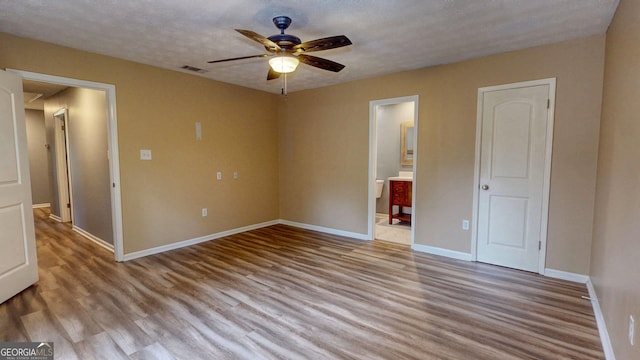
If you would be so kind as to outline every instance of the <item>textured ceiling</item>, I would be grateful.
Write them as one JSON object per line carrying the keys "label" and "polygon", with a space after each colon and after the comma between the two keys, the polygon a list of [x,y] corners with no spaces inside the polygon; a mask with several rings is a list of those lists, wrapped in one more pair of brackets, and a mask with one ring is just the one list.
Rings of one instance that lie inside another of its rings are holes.
{"label": "textured ceiling", "polygon": [[332,35],[346,35],[354,42],[352,46],[312,53],[343,64],[347,67],[337,74],[301,64],[288,78],[288,92],[325,86],[348,81],[457,61],[485,55],[605,33],[619,0],[289,0],[18,0],[0,0],[0,31],[26,37],[175,70],[184,64],[208,70],[199,76],[275,93],[280,93],[281,80],[267,81],[268,59],[260,58],[208,65],[207,60],[261,54],[265,49],[232,29],[249,29],[267,37],[278,32],[270,20],[276,15],[287,15],[294,20],[286,33],[298,36],[303,42]]}

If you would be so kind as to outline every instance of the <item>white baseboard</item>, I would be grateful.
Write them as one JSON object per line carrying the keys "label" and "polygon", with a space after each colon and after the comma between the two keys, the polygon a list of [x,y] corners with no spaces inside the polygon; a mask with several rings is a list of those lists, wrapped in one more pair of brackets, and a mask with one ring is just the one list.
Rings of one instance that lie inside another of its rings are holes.
{"label": "white baseboard", "polygon": [[330,228],[302,223],[285,220],[282,219],[278,221],[281,224],[300,228],[310,230],[321,232],[329,234],[342,236],[360,240],[368,240],[368,234],[366,234],[351,232]]}
{"label": "white baseboard", "polygon": [[73,225],[72,229],[84,237],[102,247],[112,252],[114,252],[114,246],[111,244],[86,231],[86,230],[80,228],[75,225]]}
{"label": "white baseboard", "polygon": [[43,203],[39,204],[33,204],[32,207],[34,209],[39,208],[43,208],[50,207],[50,203]]}
{"label": "white baseboard", "polygon": [[593,309],[596,320],[599,333],[605,355],[605,360],[615,360],[615,357],[603,314],[601,310],[595,289],[590,279],[588,277],[586,284]]}
{"label": "white baseboard", "polygon": [[595,317],[606,360],[615,360],[615,356],[613,350],[602,312],[598,300],[597,295],[589,276],[552,269],[545,269],[543,275],[549,277],[585,284],[588,290],[590,299]]}
{"label": "white baseboard", "polygon": [[472,261],[472,255],[469,253],[460,252],[452,250],[424,245],[418,244],[412,244],[411,248],[416,251],[432,254],[460,260],[468,261]]}
{"label": "white baseboard", "polygon": [[62,222],[62,219],[58,216],[51,213],[50,213],[49,217],[50,219],[58,222]]}
{"label": "white baseboard", "polygon": [[160,253],[185,247],[212,240],[244,232],[261,228],[278,224],[279,220],[272,220],[274,221],[265,222],[229,230],[200,237],[169,244],[135,252],[124,254],[123,261],[127,261],[142,257]]}
{"label": "white baseboard", "polygon": [[553,278],[574,282],[584,284],[586,284],[589,279],[590,278],[586,275],[568,272],[552,269],[546,268],[542,275]]}

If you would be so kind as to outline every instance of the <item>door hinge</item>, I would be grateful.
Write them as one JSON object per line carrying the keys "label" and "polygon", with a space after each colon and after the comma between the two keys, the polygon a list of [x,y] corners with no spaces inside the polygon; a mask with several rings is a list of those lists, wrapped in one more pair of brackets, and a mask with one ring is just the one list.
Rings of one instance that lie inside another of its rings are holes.
{"label": "door hinge", "polygon": [[550,99],[548,99],[547,102],[547,109],[550,109]]}
{"label": "door hinge", "polygon": [[539,242],[539,250],[541,250],[542,245],[540,240]]}
{"label": "door hinge", "polygon": [[65,127],[63,124],[61,127],[62,132],[63,131],[65,131]]}
{"label": "door hinge", "polygon": [[68,208],[70,208],[71,207],[70,203],[67,203],[66,206]]}

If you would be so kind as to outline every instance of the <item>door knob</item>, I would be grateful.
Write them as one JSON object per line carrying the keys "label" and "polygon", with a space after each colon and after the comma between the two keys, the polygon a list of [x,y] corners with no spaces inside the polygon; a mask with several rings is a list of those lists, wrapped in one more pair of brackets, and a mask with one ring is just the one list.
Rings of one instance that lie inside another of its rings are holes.
{"label": "door knob", "polygon": [[483,190],[488,190],[489,188],[489,186],[485,184],[486,185],[482,185],[481,188]]}

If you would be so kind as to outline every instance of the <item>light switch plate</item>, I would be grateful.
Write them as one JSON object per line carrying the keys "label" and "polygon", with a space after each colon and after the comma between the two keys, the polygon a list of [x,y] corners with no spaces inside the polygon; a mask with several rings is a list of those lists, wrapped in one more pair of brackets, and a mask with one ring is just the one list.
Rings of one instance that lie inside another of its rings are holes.
{"label": "light switch plate", "polygon": [[196,140],[202,140],[202,127],[200,122],[196,122],[195,125],[196,136]]}
{"label": "light switch plate", "polygon": [[220,171],[219,170],[216,174],[217,181],[218,180],[222,180],[222,172]]}
{"label": "light switch plate", "polygon": [[233,175],[233,179],[236,180],[237,180],[239,176],[238,177],[238,172],[236,171],[234,171]]}
{"label": "light switch plate", "polygon": [[152,150],[142,149],[140,151],[140,160],[152,160]]}

